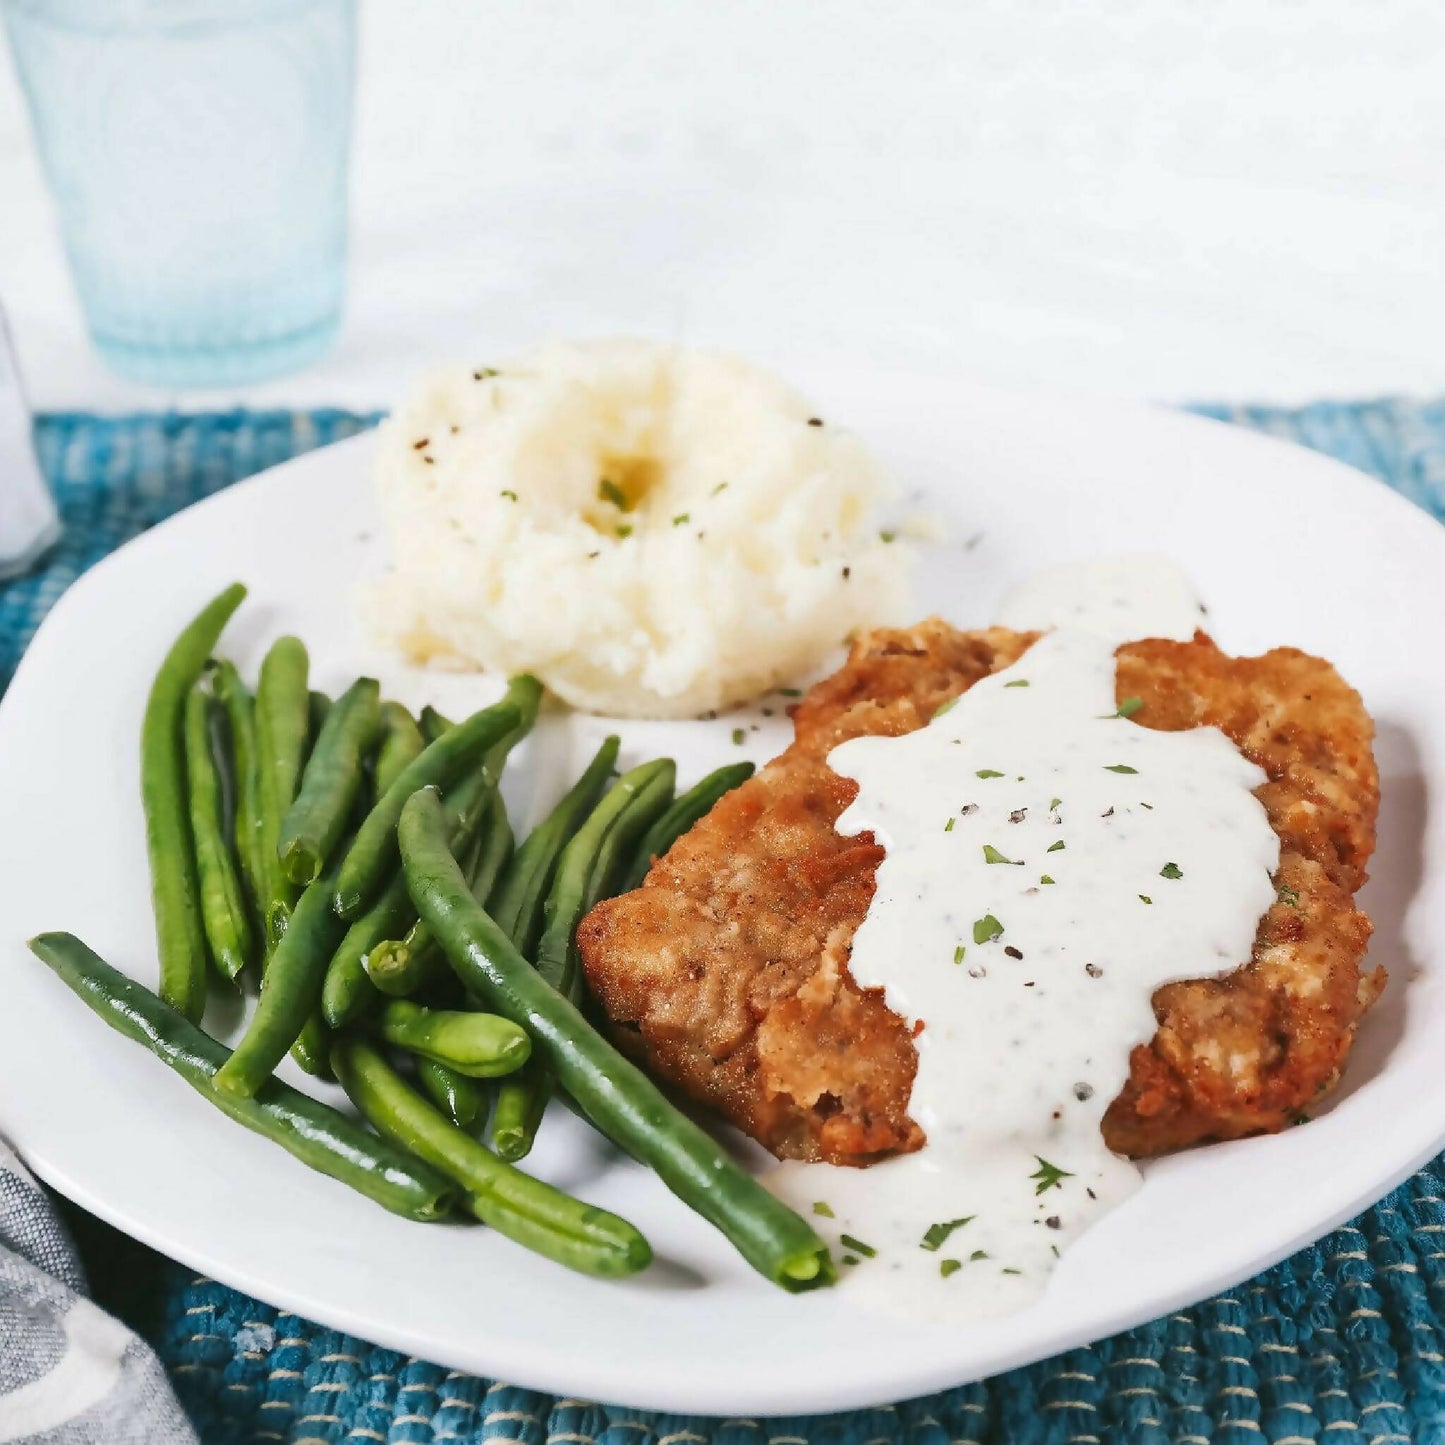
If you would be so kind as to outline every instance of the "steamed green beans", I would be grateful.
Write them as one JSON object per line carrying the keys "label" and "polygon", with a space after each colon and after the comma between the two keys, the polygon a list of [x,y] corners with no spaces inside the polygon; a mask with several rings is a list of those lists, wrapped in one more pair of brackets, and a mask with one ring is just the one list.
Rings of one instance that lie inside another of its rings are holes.
{"label": "steamed green beans", "polygon": [[185,704],[184,736],[191,828],[198,878],[203,927],[213,961],[228,980],[235,981],[252,956],[254,943],[245,897],[225,825],[222,788],[213,750],[212,727],[214,706],[203,678],[193,686]]}
{"label": "steamed green beans", "polygon": [[335,907],[342,918],[355,918],[384,885],[397,857],[396,823],[408,797],[421,787],[451,784],[484,755],[508,737],[515,738],[530,725],[540,701],[541,687],[534,678],[523,676],[510,680],[505,701],[477,713],[442,735],[407,766],[375,804],[358,831],[343,861],[337,877]]}
{"label": "steamed green beans", "polygon": [[[615,890],[624,868],[630,864],[641,837],[670,804],[675,777],[675,765],[669,760],[658,760],[630,770],[612,787],[564,849],[544,909],[544,928],[535,959],[536,970],[555,988],[576,1002],[577,969],[574,936],[579,921],[599,898]],[[515,1163],[530,1151],[552,1092],[552,1078],[543,1061],[537,1061],[499,1088],[492,1126],[493,1144],[502,1158]]]}
{"label": "steamed green beans", "polygon": [[487,1082],[466,1076],[432,1059],[420,1056],[415,1059],[415,1078],[422,1091],[455,1125],[472,1133],[478,1132],[485,1123],[490,1106],[491,1093]]}
{"label": "steamed green beans", "polygon": [[[327,1023],[338,1028],[361,1017],[378,1001],[378,990],[371,980],[374,954],[397,946],[393,941],[407,934],[418,920],[399,867],[372,904],[349,925],[328,965],[322,995],[322,1012]],[[460,852],[484,822],[496,795],[484,765],[458,783],[447,796],[448,825],[453,844]],[[393,959],[387,966],[404,975],[396,981],[397,990],[412,991],[411,959]]]}
{"label": "steamed green beans", "polygon": [[377,993],[367,975],[367,962],[374,949],[406,930],[416,917],[403,874],[399,870],[363,913],[348,926],[328,964],[322,991],[322,1012],[327,1023],[337,1029],[355,1021],[377,1002]]}
{"label": "steamed green beans", "polygon": [[[448,967],[426,924],[416,919],[403,938],[390,939],[372,948],[365,961],[367,976],[378,991],[390,997],[410,997]],[[494,790],[466,871],[474,898],[485,905],[496,885],[497,879],[512,853],[513,835],[500,792]],[[453,852],[460,851],[453,835]]]}
{"label": "steamed green beans", "polygon": [[290,882],[301,887],[315,880],[341,837],[364,782],[364,759],[376,734],[380,709],[380,685],[375,679],[360,678],[330,707],[304,769],[300,790],[284,816],[277,847],[282,868]]}
{"label": "steamed green beans", "polygon": [[317,1054],[321,1046],[316,1016],[328,965],[345,927],[332,908],[335,871],[328,872],[303,891],[272,956],[264,978],[258,1005],[241,1040],[214,1080],[216,1089],[240,1097],[253,1096],[296,1042],[309,1029],[299,1060],[305,1067],[321,1066]]}
{"label": "steamed green beans", "polygon": [[721,797],[751,777],[756,769],[750,761],[723,766],[707,775],[691,789],[680,795],[652,826],[637,849],[637,856],[617,892],[629,892],[641,885],[654,859],[663,856],[679,838],[712,809]]}
{"label": "steamed green beans", "polygon": [[235,583],[209,602],[174,641],[152,684],[145,709],[141,747],[141,787],[157,936],[162,997],[194,1023],[204,1010],[206,987],[206,943],[200,906],[198,873],[193,854],[184,761],[183,723],[187,696],[197,681],[225,625],[247,593],[243,584]]}
{"label": "steamed green beans", "polygon": [[398,703],[387,700],[380,708],[380,742],[375,762],[373,776],[375,795],[379,797],[387,791],[401,773],[424,749],[425,741],[415,721],[407,710]]}
{"label": "steamed green beans", "polygon": [[282,821],[296,794],[309,748],[310,732],[309,659],[305,647],[296,637],[280,637],[269,650],[261,666],[255,701],[256,730],[261,802],[260,849],[261,863],[266,872],[266,891],[262,903],[269,945],[273,945],[284,929],[297,893],[281,869],[278,850]]}
{"label": "steamed green beans", "polygon": [[[212,663],[211,681],[213,691],[227,714],[232,761],[232,773],[235,783],[233,833],[235,853],[239,860],[253,919],[261,919],[265,872],[260,857],[260,781],[257,767],[254,704],[234,665],[225,660]],[[259,933],[253,928],[258,942],[264,938],[264,926]]]}
{"label": "steamed green beans", "polygon": [[596,806],[614,769],[621,740],[612,734],[606,738],[576,784],[546,818],[517,849],[498,882],[487,908],[521,954],[531,956],[542,931],[543,908],[563,850]]}
{"label": "steamed green beans", "polygon": [[384,1006],[377,1019],[378,1035],[388,1043],[445,1065],[472,1078],[492,1078],[515,1072],[531,1055],[531,1041],[525,1030],[512,1021],[488,1013],[432,1009],[401,999],[393,999]]}
{"label": "steamed green beans", "polygon": [[653,1169],[674,1193],[723,1232],[754,1267],[783,1288],[796,1291],[833,1283],[836,1273],[826,1246],[810,1226],[753,1179],[709,1135],[668,1102],[654,1083],[600,1035],[573,1004],[544,981],[474,899],[447,845],[444,811],[435,791],[418,792],[404,807],[399,829],[401,852],[411,893],[465,987],[529,1031],[534,1047],[597,1126],[627,1152]]}
{"label": "steamed green beans", "polygon": [[585,914],[600,898],[614,892],[648,828],[666,811],[672,797],[676,769],[671,760],[658,760],[630,770],[609,791],[564,851],[544,912],[544,928],[535,963],[540,974],[559,991],[570,995],[576,970],[573,962],[575,929]]}
{"label": "steamed green beans", "polygon": [[235,1121],[277,1143],[309,1167],[336,1178],[394,1212],[415,1220],[433,1220],[445,1214],[456,1190],[449,1181],[427,1165],[348,1118],[279,1081],[268,1080],[252,1098],[240,1099],[212,1090],[213,1077],[229,1058],[228,1051],[168,1004],[103,961],[73,935],[47,932],[31,940],[29,947],[89,1007],[115,1030],[138,1042]]}
{"label": "steamed green beans", "polygon": [[620,1277],[638,1272],[651,1261],[651,1250],[644,1236],[625,1220],[569,1196],[502,1163],[482,1145],[443,1116],[402,1080],[377,1051],[360,1040],[339,1040],[331,1050],[334,1072],[359,1110],[380,1134],[393,1140],[462,1186],[468,1205],[476,1216],[523,1246],[578,1271],[603,1277]]}

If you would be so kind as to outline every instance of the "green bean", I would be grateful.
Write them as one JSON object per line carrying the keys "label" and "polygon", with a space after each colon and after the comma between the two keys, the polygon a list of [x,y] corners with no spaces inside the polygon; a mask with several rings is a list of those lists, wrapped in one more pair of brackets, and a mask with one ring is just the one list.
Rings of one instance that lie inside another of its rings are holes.
{"label": "green bean", "polygon": [[325,1077],[329,1075],[329,1059],[330,1033],[319,1005],[313,1007],[296,1039],[289,1048],[290,1055],[306,1073],[316,1077]]}
{"label": "green bean", "polygon": [[377,1020],[379,1036],[389,1044],[440,1062],[472,1078],[495,1078],[511,1073],[527,1061],[532,1049],[526,1030],[513,1022],[488,1013],[431,1009],[404,999],[392,999],[382,1009]]}
{"label": "green bean", "polygon": [[259,857],[260,839],[258,830],[261,813],[253,700],[232,663],[219,661],[212,664],[211,680],[213,690],[225,709],[229,724],[235,791],[233,832],[234,844],[254,918],[260,919],[265,872]]}
{"label": "green bean", "polygon": [[342,835],[364,781],[364,759],[378,729],[380,685],[375,679],[362,678],[353,683],[328,712],[304,770],[300,790],[284,816],[277,846],[283,871],[292,884],[303,886],[315,880]]}
{"label": "green bean", "polygon": [[[339,1028],[356,1021],[378,1002],[378,991],[370,979],[375,955],[391,946],[418,922],[403,876],[399,868],[370,906],[350,924],[328,965],[322,995],[322,1014],[329,1025]],[[477,769],[454,788],[447,798],[448,820],[454,843],[480,824],[487,802],[494,794],[484,768]],[[410,993],[419,983],[409,973],[394,985]]]}
{"label": "green bean", "polygon": [[407,798],[420,787],[451,784],[485,753],[510,736],[514,738],[531,722],[540,701],[541,687],[534,678],[522,676],[509,681],[506,700],[472,716],[431,743],[398,776],[368,814],[345,857],[337,879],[335,907],[343,918],[355,918],[384,884],[395,864],[397,853],[396,824]]}
{"label": "green bean", "polygon": [[639,845],[632,867],[617,892],[629,892],[641,885],[654,860],[666,854],[674,843],[714,807],[721,797],[751,777],[755,769],[750,761],[723,766],[707,775],[691,789],[679,796],[668,809],[652,826]]}
{"label": "green bean", "polygon": [[314,746],[320,735],[333,705],[333,701],[329,695],[313,688],[308,694],[308,741],[310,748]]}
{"label": "green bean", "polygon": [[482,1145],[435,1110],[391,1069],[379,1052],[361,1040],[338,1040],[332,1050],[334,1072],[359,1110],[383,1136],[396,1141],[463,1187],[470,1208],[480,1219],[523,1246],[578,1271],[603,1277],[617,1277],[637,1273],[651,1261],[651,1250],[644,1236],[623,1219],[569,1196],[502,1163]]}
{"label": "green bean", "polygon": [[536,969],[554,988],[569,995],[576,975],[574,938],[577,926],[596,901],[616,890],[624,869],[630,865],[641,837],[669,807],[675,780],[675,765],[669,760],[658,760],[630,770],[612,787],[565,849],[544,909],[544,932],[537,952]]}
{"label": "green bean", "polygon": [[432,742],[456,725],[454,723],[430,704],[423,707],[419,720],[421,732],[427,742]]}
{"label": "green bean", "polygon": [[[241,1040],[214,1080],[216,1089],[240,1097],[253,1096],[304,1032],[319,1006],[326,970],[345,927],[331,907],[336,875],[333,869],[304,890],[273,953],[264,977],[257,1007]],[[314,1034],[303,1046],[303,1059],[321,1046]]]}
{"label": "green bean", "polygon": [[483,1081],[469,1077],[427,1057],[416,1057],[415,1062],[415,1076],[422,1090],[456,1126],[474,1133],[484,1127],[490,1106],[491,1093],[488,1085]]}
{"label": "green bean", "polygon": [[141,742],[141,789],[156,927],[161,995],[194,1022],[204,1010],[206,988],[206,944],[199,897],[199,880],[192,845],[184,761],[183,720],[187,697],[203,669],[225,625],[247,593],[245,586],[236,582],[206,605],[176,638],[153,681],[145,709]]}
{"label": "green bean", "polygon": [[433,1220],[446,1213],[457,1190],[440,1173],[333,1109],[278,1081],[268,1081],[252,1099],[236,1099],[213,1091],[212,1078],[229,1057],[228,1051],[168,1004],[103,961],[72,934],[48,932],[30,940],[29,948],[90,1008],[112,1028],[142,1045],[235,1121],[278,1144],[307,1166],[341,1181],[395,1213],[417,1220]]}
{"label": "green bean", "polygon": [[497,884],[488,906],[495,920],[523,955],[531,956],[541,935],[544,904],[563,850],[599,801],[617,760],[621,740],[614,735],[607,737],[577,783],[516,851]]}
{"label": "green bean", "polygon": [[184,721],[184,735],[191,829],[195,852],[203,926],[212,959],[227,979],[235,981],[252,956],[254,944],[245,898],[226,833],[222,789],[213,751],[212,728],[213,705],[204,680],[196,682],[187,698]]}
{"label": "green bean", "polygon": [[668,1102],[654,1083],[593,1029],[575,1005],[544,981],[473,898],[447,845],[444,811],[436,792],[419,792],[405,806],[399,827],[401,852],[410,890],[422,917],[429,923],[463,985],[500,1013],[527,1029],[537,1052],[598,1127],[628,1153],[653,1169],[676,1195],[724,1233],[754,1268],[784,1288],[796,1291],[829,1284],[837,1277],[826,1246],[809,1225],[742,1169],[707,1133]]}
{"label": "green bean", "polygon": [[274,945],[284,928],[298,893],[281,870],[278,849],[282,820],[295,797],[310,742],[310,704],[307,683],[309,660],[305,647],[296,637],[283,637],[274,642],[261,666],[255,701],[258,760],[261,779],[261,862],[266,871],[266,888],[263,903],[269,945]]}
{"label": "green bean", "polygon": [[365,960],[366,976],[376,991],[389,998],[403,999],[411,997],[439,976],[448,973],[448,967],[430,941],[430,932],[417,920],[403,939],[387,939],[370,951]]}
{"label": "green bean", "polygon": [[381,704],[380,715],[381,739],[374,767],[374,789],[378,797],[385,793],[407,765],[419,755],[425,746],[425,741],[415,721],[404,707],[392,700]]}
{"label": "green bean", "polygon": [[490,813],[483,828],[477,849],[467,875],[472,893],[479,903],[485,904],[497,887],[499,880],[513,853],[515,840],[501,791],[494,791]]}
{"label": "green bean", "polygon": [[374,949],[404,932],[415,919],[415,912],[403,875],[399,870],[365,912],[350,924],[329,962],[322,990],[322,1012],[327,1023],[336,1029],[355,1022],[376,1004],[378,996],[367,975],[367,960]]}
{"label": "green bean", "polygon": [[[535,960],[536,969],[552,986],[576,1003],[579,998],[579,976],[574,937],[578,922],[600,897],[613,891],[637,849],[638,840],[668,807],[675,778],[675,766],[669,760],[659,760],[628,771],[608,792],[564,850],[544,908],[544,929]],[[499,1089],[492,1127],[493,1145],[503,1159],[516,1163],[530,1151],[552,1092],[552,1076],[539,1060]]]}
{"label": "green bean", "polygon": [[[378,991],[390,997],[411,997],[440,975],[448,976],[448,967],[426,924],[417,919],[402,939],[388,940],[371,949],[365,961],[367,976]],[[512,851],[513,836],[500,792],[492,791],[489,809],[465,869],[474,898],[485,905]]]}

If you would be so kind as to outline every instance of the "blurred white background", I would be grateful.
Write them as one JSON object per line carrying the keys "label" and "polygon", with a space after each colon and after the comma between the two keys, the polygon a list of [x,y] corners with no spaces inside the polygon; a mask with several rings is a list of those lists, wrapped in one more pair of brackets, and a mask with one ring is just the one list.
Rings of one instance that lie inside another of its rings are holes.
{"label": "blurred white background", "polygon": [[113,379],[86,345],[8,58],[0,69],[0,295],[11,314],[34,404],[98,408],[250,402],[386,404],[415,369],[443,356],[488,361],[546,335],[642,333],[738,349],[797,368],[816,358],[1171,399],[1277,399],[1445,391],[1445,10],[1438,0],[1100,0],[1005,0],[953,5],[934,0],[717,0],[709,4],[654,0],[436,0],[407,4],[365,6],[354,167],[352,279],[347,329],[339,350],[313,370],[240,393],[172,396]]}

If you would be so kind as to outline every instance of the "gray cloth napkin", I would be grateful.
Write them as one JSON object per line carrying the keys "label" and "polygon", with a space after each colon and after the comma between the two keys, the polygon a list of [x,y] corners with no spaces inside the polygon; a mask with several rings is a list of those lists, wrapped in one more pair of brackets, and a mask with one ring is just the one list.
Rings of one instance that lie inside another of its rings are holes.
{"label": "gray cloth napkin", "polygon": [[44,1193],[7,1146],[0,1142],[0,1442],[32,1442],[36,1445],[195,1445],[195,1435],[151,1349],[119,1321],[100,1310],[87,1297],[87,1285],[72,1242]]}

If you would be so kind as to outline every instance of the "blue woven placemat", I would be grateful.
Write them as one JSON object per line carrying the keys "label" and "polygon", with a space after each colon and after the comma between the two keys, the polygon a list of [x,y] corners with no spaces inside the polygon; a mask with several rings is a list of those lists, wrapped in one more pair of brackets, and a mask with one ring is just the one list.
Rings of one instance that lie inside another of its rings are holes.
{"label": "blue woven placemat", "polygon": [[[520,1442],[524,1445],[872,1445],[876,1442],[1078,1445],[1379,1445],[1415,1441],[1445,1445],[1445,1155],[1352,1224],[1238,1288],[1184,1312],[1004,1376],[897,1406],[840,1415],[766,1421],[665,1416],[556,1398],[461,1374],[387,1351],[283,1313],[164,1260],[79,1212],[69,1211],[99,1301],[131,1322],[154,1343],[207,1445],[247,1442]],[[66,523],[65,540],[40,573],[0,589],[0,688],[48,607],[85,567],[159,519],[247,474],[362,429],[371,419],[333,412],[115,418],[63,415],[40,420],[37,443]],[[1209,414],[1310,445],[1359,466],[1445,519],[1445,402],[1380,401],[1299,409],[1207,408]]]}

